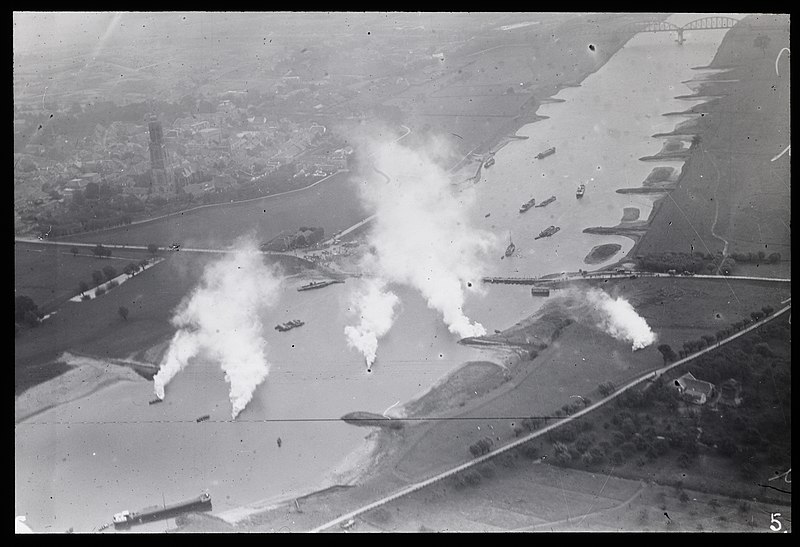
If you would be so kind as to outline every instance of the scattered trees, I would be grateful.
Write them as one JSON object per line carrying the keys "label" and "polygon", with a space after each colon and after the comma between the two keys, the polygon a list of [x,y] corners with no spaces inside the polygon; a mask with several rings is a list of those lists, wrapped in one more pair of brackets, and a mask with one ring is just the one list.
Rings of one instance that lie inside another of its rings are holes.
{"label": "scattered trees", "polygon": [[672,348],[667,344],[660,344],[657,349],[661,352],[665,366],[668,362],[672,362],[676,360],[676,355]]}
{"label": "scattered trees", "polygon": [[80,281],[79,284],[79,288],[80,294],[82,294],[89,290],[89,288],[88,284],[84,281]]}
{"label": "scattered trees", "polygon": [[150,254],[154,256],[158,253],[159,249],[158,245],[152,243],[147,245],[147,249]]}
{"label": "scattered trees", "polygon": [[97,244],[92,250],[93,254],[98,257],[109,257],[112,253],[110,249],[104,247],[100,244]]}
{"label": "scattered trees", "polygon": [[117,275],[116,269],[109,265],[104,267],[103,267],[102,271],[104,275],[107,280],[110,280],[116,277]]}
{"label": "scattered trees", "polygon": [[493,440],[489,437],[485,437],[478,441],[469,447],[470,452],[476,457],[483,455],[489,452],[493,445]]}
{"label": "scattered trees", "polygon": [[73,256],[77,256],[79,253],[79,251],[78,247],[74,246],[71,249]]}

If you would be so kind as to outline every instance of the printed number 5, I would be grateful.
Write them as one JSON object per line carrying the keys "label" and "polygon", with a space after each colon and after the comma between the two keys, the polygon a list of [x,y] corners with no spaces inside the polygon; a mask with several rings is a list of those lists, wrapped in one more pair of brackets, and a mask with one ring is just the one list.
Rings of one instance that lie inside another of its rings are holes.
{"label": "printed number 5", "polygon": [[781,513],[771,513],[771,522],[770,529],[773,531],[780,531],[782,527],[782,523],[775,517],[781,517]]}

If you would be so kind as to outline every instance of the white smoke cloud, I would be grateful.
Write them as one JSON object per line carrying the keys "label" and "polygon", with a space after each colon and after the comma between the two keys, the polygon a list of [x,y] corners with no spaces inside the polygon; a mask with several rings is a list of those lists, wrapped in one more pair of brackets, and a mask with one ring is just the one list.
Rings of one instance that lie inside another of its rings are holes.
{"label": "white smoke cloud", "polygon": [[589,313],[583,318],[594,322],[598,327],[616,339],[631,343],[633,351],[643,348],[655,342],[655,335],[650,328],[644,318],[639,315],[628,301],[621,297],[613,298],[601,289],[592,288],[584,294],[590,306]]}
{"label": "white smoke cloud", "polygon": [[492,233],[470,226],[468,211],[474,200],[474,192],[470,189],[456,192],[446,171],[438,163],[453,154],[441,140],[430,139],[422,150],[411,149],[399,142],[362,138],[361,151],[368,154],[362,169],[367,181],[360,184],[361,196],[367,208],[377,213],[369,234],[369,242],[374,250],[374,274],[390,282],[415,287],[426,300],[429,307],[439,311],[450,331],[461,337],[485,335],[485,328],[465,315],[463,308],[467,291],[477,291],[483,267],[484,253],[498,244]]}
{"label": "white smoke cloud", "polygon": [[201,354],[219,362],[229,385],[233,419],[241,412],[251,399],[254,391],[268,375],[269,365],[266,359],[266,343],[262,335],[261,313],[277,300],[281,279],[273,268],[265,264],[254,243],[243,243],[235,252],[207,265],[199,284],[181,304],[171,322],[178,328],[162,361],[160,369],[154,379],[154,388],[157,397],[164,399],[165,387],[174,376],[187,365],[190,359]]}
{"label": "white smoke cloud", "polygon": [[346,326],[344,330],[349,347],[357,349],[364,355],[368,370],[370,370],[376,359],[378,343],[378,339],[387,333],[393,324],[395,308],[400,302],[398,297],[392,292],[385,289],[386,282],[380,279],[372,278],[367,278],[362,290],[352,295],[352,304],[355,312],[360,315],[360,323],[356,326]]}

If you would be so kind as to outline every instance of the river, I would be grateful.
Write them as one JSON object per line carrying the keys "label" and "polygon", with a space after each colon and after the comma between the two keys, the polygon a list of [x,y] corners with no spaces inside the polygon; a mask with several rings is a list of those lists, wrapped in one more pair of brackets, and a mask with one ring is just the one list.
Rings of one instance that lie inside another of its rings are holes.
{"label": "river", "polygon": [[[368,374],[360,356],[346,345],[343,327],[356,321],[349,309],[350,294],[360,281],[352,278],[345,283],[299,294],[295,289],[302,281],[292,279],[277,306],[263,320],[271,372],[237,420],[231,423],[226,383],[216,363],[196,361],[169,383],[165,403],[150,406],[151,383],[120,383],[28,419],[15,427],[15,509],[36,532],[90,531],[118,511],[175,501],[195,496],[207,488],[212,495],[215,515],[263,499],[289,497],[325,485],[333,467],[364,444],[367,430],[337,421],[342,414],[358,409],[380,413],[395,403],[418,395],[467,359],[494,359],[491,355],[460,345],[419,295],[403,287],[394,288],[403,302],[395,324],[380,344],[378,362]],[[534,275],[585,268],[583,259],[596,244],[619,243],[623,248],[605,263],[615,262],[633,247],[629,238],[583,234],[584,227],[618,225],[625,207],[637,207],[645,220],[652,208],[652,196],[616,194],[618,188],[639,186],[654,167],[664,164],[680,168],[680,162],[641,162],[637,158],[658,153],[664,141],[650,135],[669,131],[686,117],[662,117],[663,113],[687,110],[694,102],[673,98],[692,92],[685,82],[707,74],[691,68],[710,64],[726,30],[687,32],[682,46],[669,34],[638,34],[579,87],[563,89],[555,98],[565,101],[541,105],[538,113],[549,118],[524,127],[517,133],[531,138],[509,143],[496,154],[496,165],[484,171],[476,189],[480,206],[471,211],[474,223],[493,231],[504,241],[510,235],[516,246],[515,256],[501,260],[502,248],[487,269],[487,275]],[[525,286],[486,286],[483,295],[470,295],[464,310],[490,330],[507,328],[537,310],[543,300],[532,299]],[[155,237],[168,241],[202,232],[204,213],[199,212]],[[232,224],[244,226],[264,209],[290,215],[290,206],[273,200],[269,207],[238,209]],[[520,215],[519,206],[533,196],[539,202],[555,194],[557,201]],[[307,324],[284,334],[273,330],[275,323],[301,317]],[[535,235],[552,223],[562,229],[552,237],[534,240]],[[542,160],[533,159],[537,153],[554,145],[558,153]],[[171,525],[162,521],[133,531],[160,531]],[[356,220],[367,215],[353,203],[346,210]],[[577,201],[575,191],[579,182],[587,182],[586,197]],[[680,25],[697,17],[677,15],[669,20]],[[234,234],[227,227],[218,237],[227,242]],[[195,417],[209,413],[211,420],[197,424]],[[330,188],[321,184],[316,195],[327,196]],[[290,203],[307,200],[293,195]]]}

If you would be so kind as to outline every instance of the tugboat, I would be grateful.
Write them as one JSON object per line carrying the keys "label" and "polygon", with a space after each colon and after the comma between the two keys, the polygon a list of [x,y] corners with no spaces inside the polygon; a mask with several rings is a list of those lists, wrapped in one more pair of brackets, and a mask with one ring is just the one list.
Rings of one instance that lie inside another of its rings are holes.
{"label": "tugboat", "polygon": [[556,151],[556,147],[552,147],[536,155],[536,159],[540,160],[546,157],[555,153]]}
{"label": "tugboat", "polygon": [[556,196],[551,196],[551,197],[544,201],[539,204],[535,205],[536,208],[544,207],[556,200]]}
{"label": "tugboat", "polygon": [[285,323],[281,324],[275,326],[275,329],[281,332],[284,332],[303,325],[305,324],[303,321],[296,319]]}
{"label": "tugboat", "polygon": [[535,205],[535,199],[533,198],[528,201],[522,205],[519,211],[521,213],[523,213],[527,211]]}
{"label": "tugboat", "polygon": [[539,240],[538,239],[551,236],[560,230],[560,227],[555,226],[551,225],[540,233],[535,239]]}
{"label": "tugboat", "polygon": [[585,184],[580,184],[576,192],[576,198],[580,199],[584,196],[585,192]]}
{"label": "tugboat", "polygon": [[511,240],[510,238],[510,242],[505,252],[505,257],[509,257],[513,254],[515,250],[515,246]]}
{"label": "tugboat", "polygon": [[495,161],[495,159],[494,157],[490,157],[484,164],[484,168],[488,168],[487,169],[494,165]]}

